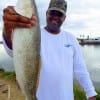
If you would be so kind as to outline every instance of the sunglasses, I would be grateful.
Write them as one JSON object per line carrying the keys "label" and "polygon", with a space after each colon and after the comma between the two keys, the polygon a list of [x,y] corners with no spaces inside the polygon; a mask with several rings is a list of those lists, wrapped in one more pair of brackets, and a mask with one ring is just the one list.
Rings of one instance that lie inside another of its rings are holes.
{"label": "sunglasses", "polygon": [[47,12],[52,16],[54,16],[63,17],[64,15],[64,14],[60,12],[55,10],[52,10],[50,11]]}

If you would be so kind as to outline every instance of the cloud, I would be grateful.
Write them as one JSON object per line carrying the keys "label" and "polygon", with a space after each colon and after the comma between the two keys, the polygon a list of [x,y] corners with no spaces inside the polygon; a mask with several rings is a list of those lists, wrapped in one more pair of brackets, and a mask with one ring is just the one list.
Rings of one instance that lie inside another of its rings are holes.
{"label": "cloud", "polygon": [[[64,23],[64,28],[65,28],[70,31],[73,32],[81,34],[84,33],[91,33],[89,32],[93,33],[98,34],[100,35],[100,13],[99,15],[100,11],[100,0],[67,0],[68,4],[67,17],[65,22]],[[36,0],[38,10],[39,14],[40,21],[41,25],[45,25],[46,21],[45,22],[46,16],[46,11],[48,7],[50,0]],[[10,4],[11,5],[16,4],[14,3],[18,0],[3,0],[1,4],[0,2],[0,10],[1,10],[8,5]],[[1,12],[3,11],[0,11],[0,13]],[[1,16],[0,18],[1,20]],[[1,14],[2,16],[2,13]]]}
{"label": "cloud", "polygon": [[100,13],[99,15],[100,11],[100,1],[98,0],[97,1],[93,0],[80,0],[82,1],[78,0],[77,1],[75,0],[68,0],[68,7],[67,18],[66,23],[64,27],[67,27],[67,29],[73,32],[82,34],[85,33],[94,33],[99,35],[100,37],[100,27],[99,29],[100,25]]}

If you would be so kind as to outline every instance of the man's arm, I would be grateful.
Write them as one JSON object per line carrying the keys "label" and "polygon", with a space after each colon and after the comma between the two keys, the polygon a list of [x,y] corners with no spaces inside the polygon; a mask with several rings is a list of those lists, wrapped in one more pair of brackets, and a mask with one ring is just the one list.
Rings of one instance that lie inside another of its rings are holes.
{"label": "man's arm", "polygon": [[15,28],[29,28],[35,25],[36,23],[36,16],[33,15],[30,19],[20,15],[17,13],[15,12],[17,11],[15,11],[13,6],[9,6],[3,10],[3,20],[4,24],[3,29],[3,38],[8,47],[8,48],[12,49],[12,34]]}
{"label": "man's arm", "polygon": [[74,43],[75,43],[74,46],[74,73],[76,78],[82,87],[82,89],[83,87],[86,93],[86,97],[87,95],[88,100],[96,100],[96,97],[95,97],[97,94],[93,85],[89,74],[85,64],[81,50],[81,49],[77,40],[75,40]]}

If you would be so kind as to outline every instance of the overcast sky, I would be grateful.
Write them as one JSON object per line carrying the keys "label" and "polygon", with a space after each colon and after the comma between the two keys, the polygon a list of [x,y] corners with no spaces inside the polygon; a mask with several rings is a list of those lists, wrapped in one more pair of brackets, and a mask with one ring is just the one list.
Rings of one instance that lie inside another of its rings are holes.
{"label": "overcast sky", "polygon": [[[67,17],[65,22],[64,23],[63,27],[67,30],[73,33],[74,34],[89,34],[96,35],[100,36],[100,0],[67,0],[68,4]],[[50,0],[36,0],[37,5],[38,9],[39,15],[41,26],[44,25],[45,25],[45,13],[46,11]],[[0,23],[2,20],[2,9],[8,5],[15,5],[17,0],[3,0],[0,4]],[[2,25],[3,24],[0,24],[0,28]]]}

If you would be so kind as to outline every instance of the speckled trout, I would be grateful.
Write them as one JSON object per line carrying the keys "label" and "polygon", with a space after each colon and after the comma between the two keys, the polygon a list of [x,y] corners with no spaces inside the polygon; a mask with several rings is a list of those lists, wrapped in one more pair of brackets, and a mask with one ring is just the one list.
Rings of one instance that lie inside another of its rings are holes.
{"label": "speckled trout", "polygon": [[26,28],[18,28],[14,30],[13,39],[13,50],[14,64],[15,68],[16,78],[23,93],[25,94],[26,100],[37,100],[36,97],[36,91],[37,87],[36,89],[37,80],[39,72],[39,67],[40,51],[40,30],[38,17],[36,5],[35,0],[18,0],[18,1],[15,7],[15,11],[20,14],[20,15],[25,16],[29,18],[31,18],[33,13],[37,16],[37,22],[36,26],[33,27],[28,29]]}

